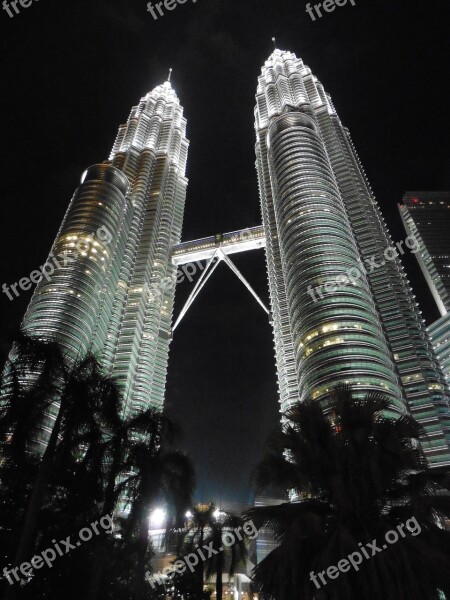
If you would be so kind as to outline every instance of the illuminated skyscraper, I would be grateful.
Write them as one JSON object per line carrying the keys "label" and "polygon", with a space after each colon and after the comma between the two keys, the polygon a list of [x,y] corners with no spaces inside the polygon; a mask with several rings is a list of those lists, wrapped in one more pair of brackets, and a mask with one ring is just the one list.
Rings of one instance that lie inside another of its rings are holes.
{"label": "illuminated skyscraper", "polygon": [[450,227],[450,192],[407,192],[399,209],[406,231],[418,240],[419,250],[416,257],[441,315],[440,319],[431,325],[428,329],[432,343],[448,384],[450,386],[450,239],[449,235]]}
{"label": "illuminated skyscraper", "polygon": [[422,271],[425,277],[442,317],[450,312],[450,192],[409,192],[404,195],[403,202],[398,206],[407,234],[415,236],[419,243],[420,249],[416,256]]}
{"label": "illuminated skyscraper", "polygon": [[347,129],[342,125],[329,96],[307,66],[292,53],[276,50],[265,63],[258,81],[255,112],[257,141],[256,151],[263,220],[266,235],[267,261],[274,326],[275,347],[282,409],[309,396],[325,402],[336,383],[346,382],[362,393],[370,391],[383,392],[394,400],[400,411],[409,410],[424,427],[428,435],[423,446],[430,462],[435,465],[450,464],[450,424],[447,390],[422,319],[390,236],[362,169]]}
{"label": "illuminated skyscraper", "polygon": [[187,183],[185,175],[188,147],[183,110],[169,81],[148,93],[132,111],[126,124],[121,126],[109,159],[86,170],[74,195],[52,249],[49,261],[55,270],[37,286],[23,323],[24,330],[35,337],[60,341],[70,358],[75,360],[90,351],[98,356],[106,371],[117,378],[124,394],[127,411],[136,411],[151,405],[160,409],[163,405],[174,296],[176,270],[170,259],[171,248],[180,241]]}

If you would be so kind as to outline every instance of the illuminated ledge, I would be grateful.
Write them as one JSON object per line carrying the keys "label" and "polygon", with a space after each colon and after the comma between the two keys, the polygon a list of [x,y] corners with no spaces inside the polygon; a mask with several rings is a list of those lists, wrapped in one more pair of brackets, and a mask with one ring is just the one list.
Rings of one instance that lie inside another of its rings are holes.
{"label": "illuminated ledge", "polygon": [[173,247],[172,254],[172,261],[173,265],[178,266],[193,262],[211,259],[219,248],[226,255],[258,249],[266,247],[266,240],[263,226],[259,226],[225,234],[221,234],[189,242],[182,243]]}

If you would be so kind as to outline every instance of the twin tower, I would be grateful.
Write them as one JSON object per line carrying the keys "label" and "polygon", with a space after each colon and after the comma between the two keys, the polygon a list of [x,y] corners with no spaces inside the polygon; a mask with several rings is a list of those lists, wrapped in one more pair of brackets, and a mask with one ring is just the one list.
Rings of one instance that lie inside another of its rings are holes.
{"label": "twin tower", "polygon": [[[399,257],[408,248],[393,243],[357,156],[347,129],[342,125],[329,96],[307,66],[292,53],[276,49],[265,63],[258,81],[255,112],[256,162],[261,200],[262,228],[255,229],[256,246],[265,246],[271,301],[271,310],[281,409],[307,397],[326,402],[335,385],[345,382],[361,395],[373,390],[391,397],[400,412],[408,411],[423,425],[426,435],[422,444],[432,466],[450,465],[450,426],[449,393]],[[228,261],[228,253],[239,251],[239,243],[227,243],[227,235],[180,245],[187,184],[185,173],[187,159],[186,118],[170,82],[163,83],[143,98],[131,113],[126,124],[121,126],[109,159],[86,170],[73,197],[49,256],[64,256],[55,265],[54,272],[38,284],[23,322],[23,329],[32,336],[59,341],[74,361],[93,351],[108,372],[119,381],[129,414],[150,406],[163,407],[177,273],[184,252],[194,259],[212,261],[218,254]],[[242,249],[253,247],[243,242]]]}

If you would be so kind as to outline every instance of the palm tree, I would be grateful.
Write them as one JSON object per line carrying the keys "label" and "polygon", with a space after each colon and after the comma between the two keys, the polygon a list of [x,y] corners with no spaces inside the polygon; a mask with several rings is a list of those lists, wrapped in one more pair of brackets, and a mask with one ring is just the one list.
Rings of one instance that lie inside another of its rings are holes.
{"label": "palm tree", "polygon": [[[93,473],[92,465],[96,463],[98,475],[101,469],[101,454],[98,450],[100,439],[109,428],[113,428],[119,405],[119,398],[115,382],[101,375],[96,359],[89,356],[73,367],[69,367],[60,348],[55,344],[22,338],[15,346],[10,362],[7,366],[7,382],[2,391],[2,412],[0,416],[0,430],[6,455],[12,457],[16,463],[25,456],[35,461],[33,444],[36,438],[36,429],[41,423],[42,415],[56,406],[57,412],[48,443],[37,467],[36,477],[28,500],[14,562],[17,567],[31,555],[37,535],[39,519],[46,495],[55,469],[64,465],[75,464],[78,473]],[[101,496],[101,480],[91,477],[95,485],[91,490],[92,498]],[[4,600],[13,600],[17,594],[17,586],[8,589]],[[34,384],[28,386],[29,373],[33,374]]]}
{"label": "palm tree", "polygon": [[[31,495],[32,483],[36,478],[39,466],[39,458],[36,452],[36,432],[43,423],[43,415],[51,410],[52,398],[59,394],[66,371],[66,365],[59,347],[55,344],[47,344],[21,335],[15,343],[13,349],[1,371],[0,378],[0,478],[1,515],[0,540],[6,561],[10,560],[20,539],[27,499]],[[34,378],[30,381],[29,376],[30,372],[34,374]]]}
{"label": "palm tree", "polygon": [[[175,426],[153,408],[126,421],[121,416],[121,399],[116,383],[103,375],[97,361],[90,355],[75,365],[69,365],[58,345],[22,337],[14,348],[4,371],[0,389],[0,444],[2,452],[0,494],[3,507],[8,509],[16,526],[16,536],[7,535],[9,546],[15,550],[15,566],[30,558],[39,538],[39,546],[64,533],[78,523],[81,527],[105,514],[113,514],[119,498],[127,500],[131,507],[129,515],[120,515],[125,541],[101,534],[77,553],[77,558],[53,570],[43,577],[33,579],[30,586],[32,594],[52,595],[52,586],[58,595],[62,577],[69,569],[85,572],[88,564],[92,565],[91,578],[88,585],[89,600],[98,598],[103,570],[113,562],[124,563],[124,557],[136,550],[138,578],[136,599],[143,595],[144,566],[149,545],[148,534],[148,513],[159,498],[167,500],[178,518],[190,504],[194,478],[191,464],[183,454],[173,451],[170,446],[177,432]],[[43,455],[39,455],[36,447],[37,431],[43,426],[45,415],[52,412],[56,417]],[[23,479],[18,491],[22,493],[22,510],[11,504],[19,478]],[[8,587],[5,600],[12,600],[20,594],[18,586]],[[107,587],[115,598],[124,578],[120,578],[119,586]],[[2,535],[6,531],[2,520]]]}
{"label": "palm tree", "polygon": [[[200,561],[196,567],[196,598],[204,598],[203,589],[205,571],[208,578],[215,576],[216,580],[216,600],[221,600],[223,593],[223,574],[227,573],[229,577],[234,576],[237,567],[247,558],[246,535],[243,529],[244,521],[240,516],[218,510],[211,502],[208,506],[199,505],[192,510],[189,516],[187,527],[183,530],[180,547],[178,551],[179,555],[191,553],[195,553],[197,547],[203,550],[205,545],[212,550],[204,553],[206,561]],[[230,544],[229,539],[235,540]],[[182,576],[189,577],[189,573]]]}
{"label": "palm tree", "polygon": [[[136,570],[138,582],[134,584],[139,598],[143,592],[145,567],[148,558],[149,542],[149,513],[159,497],[170,504],[178,520],[190,503],[194,482],[194,473],[190,461],[180,452],[167,451],[179,432],[173,423],[156,410],[151,408],[144,412],[131,417],[125,421],[120,421],[106,447],[105,461],[107,465],[105,493],[103,507],[103,514],[112,514],[119,499],[129,504],[130,512],[122,515],[120,528],[124,535],[123,544],[116,543],[118,553],[136,551],[137,561]],[[114,552],[113,545],[103,537],[97,539],[87,600],[96,600],[99,595],[102,578],[108,552]]]}
{"label": "palm tree", "polygon": [[[408,415],[399,415],[390,400],[378,394],[370,393],[363,400],[353,396],[350,388],[339,385],[327,409],[312,400],[297,404],[286,413],[284,426],[270,438],[268,454],[257,469],[256,479],[258,488],[290,494],[294,501],[276,506],[251,509],[248,514],[258,529],[264,526],[273,529],[278,546],[254,569],[255,584],[262,595],[277,600],[299,598],[306,600],[338,599],[353,600],[438,600],[442,591],[450,599],[450,533],[443,528],[444,518],[450,515],[449,477],[430,469],[417,439],[423,434],[419,425]],[[326,574],[327,569],[368,543],[384,540],[387,532],[411,520],[419,525],[420,535],[407,535],[363,562],[357,571],[353,569],[334,578],[318,579],[319,587],[311,575]]]}
{"label": "palm tree", "polygon": [[135,598],[139,600],[144,597],[146,563],[149,558],[149,515],[151,510],[161,502],[166,503],[172,510],[174,527],[182,522],[186,509],[190,505],[195,481],[194,470],[190,461],[183,453],[172,449],[172,445],[177,432],[175,425],[157,410],[149,409],[146,414],[136,418],[133,423],[129,446],[126,453],[124,468],[128,473],[121,486],[130,510],[126,520],[124,534],[125,542],[135,546],[136,551],[138,580]]}
{"label": "palm tree", "polygon": [[[194,552],[197,546],[201,549],[209,533],[214,525],[216,517],[215,518],[216,508],[211,502],[208,506],[200,504],[193,508],[189,517],[187,525],[183,531],[179,541],[178,555],[182,556]],[[195,587],[194,588],[194,596],[195,600],[202,600],[204,597],[203,591],[204,577],[204,563],[200,561],[195,567],[194,574]],[[184,574],[182,579],[190,576]]]}
{"label": "palm tree", "polygon": [[46,414],[50,411],[54,398],[58,398],[65,384],[68,372],[68,365],[58,343],[46,342],[20,335],[14,344],[11,352],[1,372],[0,391],[0,444],[2,458],[15,462],[18,466],[36,458],[36,432],[42,425]]}
{"label": "palm tree", "polygon": [[[139,425],[152,417],[152,413],[147,412],[127,421],[123,421],[118,418],[112,435],[108,442],[103,448],[103,462],[107,467],[105,475],[103,506],[102,513],[112,515],[116,507],[119,496],[118,486],[119,482],[119,476],[123,470],[129,446],[130,438],[130,432],[138,429]],[[97,600],[99,593],[102,578],[106,563],[106,556],[112,545],[103,535],[96,540],[93,554],[91,574],[89,583],[87,600]]]}
{"label": "palm tree", "polygon": [[[227,513],[219,513],[208,534],[204,543],[216,552],[206,558],[206,574],[208,578],[215,576],[216,580],[216,600],[222,600],[223,592],[223,574],[227,572],[229,579],[234,575],[238,566],[246,561],[247,553],[247,549],[245,535],[243,528],[244,523],[243,519],[239,516]],[[230,538],[234,543],[229,543]],[[239,531],[239,535],[235,532]]]}

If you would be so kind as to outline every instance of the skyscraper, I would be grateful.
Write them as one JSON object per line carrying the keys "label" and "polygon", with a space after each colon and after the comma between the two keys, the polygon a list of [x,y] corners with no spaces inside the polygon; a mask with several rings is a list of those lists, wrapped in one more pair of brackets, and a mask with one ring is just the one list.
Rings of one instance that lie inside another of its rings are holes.
{"label": "skyscraper", "polygon": [[53,271],[38,284],[23,322],[23,329],[32,336],[59,341],[73,361],[91,351],[98,356],[106,371],[117,378],[124,395],[126,411],[136,411],[151,405],[160,409],[163,405],[175,286],[176,270],[170,259],[171,248],[180,241],[187,183],[185,172],[187,158],[186,121],[176,94],[168,81],[149,93],[133,108],[126,124],[121,126],[109,159],[87,169],[72,199],[53,246],[48,263]]}
{"label": "skyscraper", "polygon": [[395,402],[399,411],[409,410],[425,429],[428,438],[423,443],[425,452],[432,465],[450,464],[450,423],[447,390],[422,319],[391,238],[361,166],[348,131],[342,124],[328,94],[307,66],[292,53],[275,50],[263,67],[258,82],[255,113],[257,166],[264,228],[266,232],[267,262],[272,307],[274,318],[274,334],[281,407],[285,409],[298,398],[312,397],[326,402],[334,386],[340,382],[347,382],[362,394],[369,391],[383,392]]}
{"label": "skyscraper", "polygon": [[432,293],[441,315],[444,316],[450,312],[450,192],[408,192],[404,195],[403,202],[398,206],[407,234],[415,236],[419,243],[420,249],[416,256],[420,266]]}
{"label": "skyscraper", "polygon": [[441,315],[440,319],[431,325],[428,329],[432,343],[448,384],[450,387],[450,240],[449,236],[450,226],[450,192],[407,192],[399,209],[406,231],[418,240],[419,250],[416,257]]}

